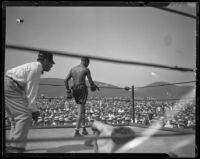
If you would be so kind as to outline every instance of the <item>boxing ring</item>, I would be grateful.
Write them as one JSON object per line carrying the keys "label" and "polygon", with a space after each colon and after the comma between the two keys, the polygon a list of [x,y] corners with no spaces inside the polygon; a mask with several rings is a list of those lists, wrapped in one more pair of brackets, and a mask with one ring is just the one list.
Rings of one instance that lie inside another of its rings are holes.
{"label": "boxing ring", "polygon": [[[74,137],[74,126],[72,125],[70,126],[48,126],[32,127],[29,132],[27,141],[28,143],[26,149],[25,154],[53,154],[51,153],[58,154],[80,154],[84,153],[85,154],[89,153],[94,154],[93,146],[86,146],[85,143],[86,140],[91,138],[94,139],[108,139],[112,138],[108,136],[102,137],[92,137],[91,134],[93,134],[92,130],[90,129],[91,125],[86,126],[89,132],[90,136],[82,137],[78,138]],[[125,152],[127,153],[141,154],[145,156],[145,154],[168,154],[169,152],[173,152],[179,157],[195,157],[197,153],[196,150],[196,145],[195,140],[196,136],[195,134],[195,130],[187,129],[163,128],[159,128],[154,135],[137,147],[132,151]],[[142,125],[133,123],[129,124],[119,125],[113,125],[114,127],[121,126],[128,126],[132,128],[136,133],[136,137],[140,137],[143,132],[147,131],[148,127],[150,130],[149,126]],[[8,136],[10,130],[6,130],[6,139]],[[134,103],[134,100],[130,101]],[[106,89],[111,89],[110,87]]]}
{"label": "boxing ring", "polygon": [[[91,138],[90,136],[84,137],[78,139],[73,137],[74,132],[74,128],[65,128],[59,127],[61,128],[54,128],[30,129],[28,137],[28,142],[25,153],[29,154],[32,153],[53,153],[57,154],[76,153],[94,153],[93,147],[89,147],[84,144],[86,139]],[[167,131],[163,129],[156,131],[155,137],[149,137],[149,139],[141,144],[132,151],[128,151],[125,153],[146,154],[150,153],[161,154],[167,154],[173,151],[179,157],[195,157],[197,153],[196,151],[195,136],[195,130],[189,132],[185,132]],[[142,132],[146,132],[147,128],[143,128],[139,126],[130,125],[139,137]],[[30,48],[7,45],[6,48],[11,49],[27,50],[32,51],[36,49]],[[132,87],[132,110],[131,113],[133,119],[135,118],[134,99],[134,87]],[[193,69],[185,68],[181,68],[175,67],[174,70],[182,71],[186,71],[193,72]],[[105,89],[121,89],[130,90],[131,87],[119,88],[110,88],[102,87]],[[112,137],[97,137],[95,139],[109,139]],[[190,139],[185,146],[184,142],[186,138]],[[8,136],[10,130],[6,130],[6,139]],[[92,132],[89,128],[89,134],[92,134]],[[169,68],[166,66],[167,69],[172,69],[171,67]],[[157,64],[155,67],[159,67]],[[195,82],[194,80],[189,82]],[[58,84],[53,86],[59,86]],[[180,144],[174,147],[178,143]],[[181,147],[180,149],[177,147]]]}
{"label": "boxing ring", "polygon": [[[94,153],[93,147],[86,146],[84,143],[85,140],[90,138],[93,139],[112,139],[108,136],[102,137],[92,137],[90,136],[77,138],[73,137],[74,133],[74,127],[64,127],[52,128],[30,128],[27,141],[28,141],[25,153],[27,154],[34,153],[53,153],[57,154],[78,153]],[[167,154],[170,152],[174,152],[179,157],[197,157],[198,151],[195,140],[196,140],[196,130],[192,130],[168,129],[160,128],[151,136],[146,141],[135,147],[133,151],[128,151],[123,153],[137,153],[141,154],[150,153]],[[88,56],[90,59],[99,61],[115,63],[122,64],[135,65],[149,67],[153,67],[157,68],[166,69],[173,71],[189,72],[196,73],[197,70],[192,68],[186,68],[175,66],[169,66],[157,64],[148,63],[133,61],[125,61],[116,59],[112,59],[100,57]],[[34,52],[43,51],[51,52],[59,56],[67,56],[71,58],[79,58],[83,56],[78,54],[67,52],[28,47],[14,45],[10,44],[6,44],[5,47],[7,49],[12,49],[26,51]],[[144,127],[133,124],[128,125],[136,132],[136,137],[140,137],[143,132],[147,131],[148,127]],[[134,86],[132,86],[132,110],[131,114],[133,119],[135,119],[134,98]],[[8,135],[10,130],[5,130],[5,137],[7,141]],[[127,87],[123,88],[116,88],[121,89],[130,90],[131,87]],[[89,134],[93,133],[91,129],[88,128]],[[117,89],[115,88],[109,88],[104,87],[107,89]],[[196,82],[195,80],[191,82]]]}
{"label": "boxing ring", "polygon": [[[45,129],[30,129],[28,137],[28,140],[30,140],[27,145],[26,152],[24,153],[94,153],[93,151],[93,147],[91,147],[85,146],[84,142],[84,138],[80,139],[81,140],[73,138],[74,132],[74,128],[49,128]],[[194,140],[193,141],[176,152],[177,155],[181,157],[195,157],[195,136],[194,134],[190,132],[185,135],[181,134],[178,135],[177,132],[168,131],[162,130],[161,130],[156,133],[160,135],[161,136],[150,138],[148,141],[141,145],[132,152],[127,152],[130,153],[166,153],[166,155],[169,151],[173,151],[171,149],[174,144],[182,141],[186,138],[191,138]],[[137,127],[133,127],[133,128],[138,135],[142,132],[146,130],[146,128]],[[92,133],[91,129],[88,129],[90,134],[92,134]],[[9,131],[8,129],[5,134],[8,135]],[[44,139],[48,139],[44,141],[43,142]],[[69,140],[64,140],[64,139],[68,139]]]}

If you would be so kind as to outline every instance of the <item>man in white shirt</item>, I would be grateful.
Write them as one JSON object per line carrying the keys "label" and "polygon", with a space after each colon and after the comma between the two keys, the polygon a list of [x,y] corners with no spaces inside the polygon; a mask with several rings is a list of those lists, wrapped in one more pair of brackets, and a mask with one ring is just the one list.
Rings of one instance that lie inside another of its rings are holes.
{"label": "man in white shirt", "polygon": [[28,134],[29,128],[31,124],[32,113],[39,111],[36,107],[35,103],[35,99],[38,91],[40,78],[44,71],[49,72],[52,67],[54,63],[53,58],[53,54],[48,52],[39,52],[37,62],[33,62],[22,65],[11,69],[6,72],[4,84],[5,86],[5,108],[6,112],[11,119],[14,126],[11,127],[10,134],[10,141],[11,139],[10,145],[6,148],[6,152],[11,153],[24,153],[26,145],[26,141]]}

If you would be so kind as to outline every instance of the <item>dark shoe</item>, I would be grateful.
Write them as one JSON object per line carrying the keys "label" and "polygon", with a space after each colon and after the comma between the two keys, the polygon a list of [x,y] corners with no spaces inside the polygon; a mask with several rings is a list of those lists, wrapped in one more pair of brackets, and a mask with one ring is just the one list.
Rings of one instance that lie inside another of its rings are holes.
{"label": "dark shoe", "polygon": [[24,153],[25,151],[25,149],[23,148],[13,147],[10,146],[6,147],[6,153]]}
{"label": "dark shoe", "polygon": [[74,137],[78,137],[82,136],[79,132],[75,132],[75,133]]}
{"label": "dark shoe", "polygon": [[82,135],[87,135],[90,134],[86,131],[88,130],[83,130]]}

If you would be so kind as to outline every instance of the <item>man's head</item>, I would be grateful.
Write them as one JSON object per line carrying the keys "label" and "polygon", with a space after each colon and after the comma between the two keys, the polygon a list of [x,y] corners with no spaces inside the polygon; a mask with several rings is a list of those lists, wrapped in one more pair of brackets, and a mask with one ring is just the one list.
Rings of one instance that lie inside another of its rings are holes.
{"label": "man's head", "polygon": [[81,62],[85,67],[89,67],[88,66],[90,62],[89,58],[87,57],[83,57],[81,58]]}
{"label": "man's head", "polygon": [[[110,136],[113,138],[109,139],[101,139],[93,140],[94,150],[95,153],[111,153],[115,152],[125,144],[130,141],[136,138],[136,134],[134,130],[130,127],[114,127],[110,125],[102,123],[103,122],[98,121],[94,121],[92,125],[92,130],[95,134],[95,136]],[[86,147],[88,143],[86,141]]]}
{"label": "man's head", "polygon": [[[134,139],[136,134],[135,134],[134,130],[129,127],[115,127],[112,132],[111,135],[113,142],[117,145],[122,145],[133,139]],[[123,136],[123,138],[116,138],[118,137],[122,136],[121,137]]]}
{"label": "man's head", "polygon": [[38,57],[37,61],[40,61],[42,65],[43,69],[43,71],[48,71],[46,72],[50,71],[50,70],[54,63],[55,64],[54,60],[53,62],[53,54],[49,52],[40,51],[38,55]]}

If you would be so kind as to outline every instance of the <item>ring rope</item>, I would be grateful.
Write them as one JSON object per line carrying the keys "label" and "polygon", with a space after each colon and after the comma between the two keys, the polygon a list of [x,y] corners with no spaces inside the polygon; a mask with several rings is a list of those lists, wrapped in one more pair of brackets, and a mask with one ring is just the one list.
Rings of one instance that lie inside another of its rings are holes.
{"label": "ring rope", "polygon": [[151,6],[151,7],[162,10],[174,13],[184,16],[189,17],[196,20],[198,19],[198,16],[195,16],[191,14],[186,13],[179,11],[168,8],[161,7]]}
{"label": "ring rope", "polygon": [[[64,137],[48,138],[33,138],[25,140],[28,142],[33,142],[50,141],[69,141],[76,140],[74,141],[81,140],[85,140],[89,139],[94,140],[112,139],[117,138],[115,139],[128,138],[145,137],[145,135],[141,135],[137,134],[135,135],[129,135],[123,136],[125,135],[112,136],[114,137],[108,136],[94,136],[86,137],[88,136],[82,137]],[[188,133],[184,132],[186,133],[181,133],[165,134],[155,134],[151,136],[154,137],[165,137],[176,136],[189,135],[193,135],[196,133],[192,132],[186,132]],[[13,140],[8,139],[5,141],[9,142],[12,141],[13,143]],[[21,142],[24,140],[15,140],[15,142]]]}
{"label": "ring rope", "polygon": [[[164,86],[178,84],[179,84],[194,83],[198,81],[186,81],[188,82],[183,82],[173,83],[165,84],[152,86],[148,86],[138,87],[133,87],[136,88],[144,88],[153,87]],[[113,87],[99,86],[99,88],[115,89],[126,89],[126,87]],[[66,86],[63,84],[46,84],[42,83],[39,85],[43,85],[56,86]],[[127,87],[127,89],[130,89],[130,87]],[[88,86],[89,88],[91,87],[89,86]]]}
{"label": "ring rope", "polygon": [[191,72],[195,72],[195,69],[193,68],[187,68],[175,66],[173,67],[164,65],[149,63],[141,62],[131,61],[115,59],[99,57],[95,56],[85,55],[81,55],[79,54],[66,52],[62,51],[58,51],[48,50],[36,48],[31,47],[27,47],[16,45],[7,44],[6,43],[5,48],[10,49],[22,50],[27,51],[34,51],[40,52],[38,51],[50,52],[58,55],[72,57],[77,58],[81,58],[82,56],[86,56],[91,59],[101,61],[115,63],[127,64],[132,65],[136,65],[150,67],[154,67],[159,68],[168,69],[176,71]]}
{"label": "ring rope", "polygon": [[[13,3],[9,3],[8,1],[4,3],[4,7],[5,5],[10,6],[46,6],[79,6],[83,5],[96,6],[130,6],[128,7],[132,6],[152,7],[170,12],[184,16],[194,19],[197,19],[197,16],[192,15],[187,13],[176,10],[170,9],[165,7],[167,7],[172,2],[166,2],[169,3],[163,6],[163,4],[163,2],[158,2],[159,3],[152,4],[148,2],[134,1],[121,1],[119,2],[115,1],[111,2],[107,1],[108,2],[103,2],[95,3],[91,1],[92,2],[86,1],[88,2],[78,3],[73,3],[73,1],[60,1],[62,2],[57,1],[49,3],[50,2],[45,3],[44,1],[40,2],[41,1],[35,1],[31,2],[25,1],[18,3],[20,2],[16,1]],[[159,5],[160,3],[163,7],[159,7]]]}
{"label": "ring rope", "polygon": [[174,83],[164,84],[152,86],[149,86],[137,87],[134,88],[145,88],[152,87],[165,86],[169,85],[180,84],[193,83],[198,82],[196,81],[188,81],[186,82],[182,82]]}

